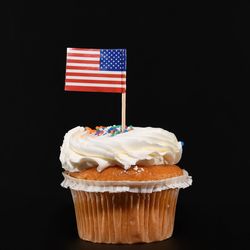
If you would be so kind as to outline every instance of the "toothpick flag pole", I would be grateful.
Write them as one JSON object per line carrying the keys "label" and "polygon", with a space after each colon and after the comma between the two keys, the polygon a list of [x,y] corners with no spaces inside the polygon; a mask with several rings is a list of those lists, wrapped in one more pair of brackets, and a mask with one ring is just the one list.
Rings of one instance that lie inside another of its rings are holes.
{"label": "toothpick flag pole", "polygon": [[[126,85],[125,88],[123,92],[122,93],[122,109],[121,113],[122,117],[121,122],[121,128],[122,132],[124,132],[126,127]],[[127,55],[126,50],[124,50],[125,64],[124,69],[125,67],[125,72],[127,69]],[[127,81],[127,73],[126,76],[125,81]]]}
{"label": "toothpick flag pole", "polygon": [[102,92],[121,93],[122,95],[121,128],[123,132],[126,127],[126,49],[101,49],[79,48],[68,48],[67,51],[66,70],[65,85],[65,90],[70,91],[93,92]]}
{"label": "toothpick flag pole", "polygon": [[123,93],[122,94],[122,112],[121,110],[122,115],[122,119],[121,123],[122,131],[124,131],[126,126],[126,92],[125,92]]}

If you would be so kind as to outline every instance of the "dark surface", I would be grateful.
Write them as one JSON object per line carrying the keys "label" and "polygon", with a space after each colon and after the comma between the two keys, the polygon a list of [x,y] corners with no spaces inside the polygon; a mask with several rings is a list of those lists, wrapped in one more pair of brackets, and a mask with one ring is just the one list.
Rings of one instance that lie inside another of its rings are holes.
{"label": "dark surface", "polygon": [[93,244],[79,240],[77,234],[73,206],[69,191],[59,187],[62,179],[59,157],[60,147],[65,132],[77,125],[90,126],[120,124],[120,94],[64,92],[64,80],[66,47],[127,48],[128,60],[127,122],[135,126],[148,126],[161,127],[175,133],[179,139],[185,142],[183,155],[180,165],[192,175],[194,180],[193,186],[180,192],[177,208],[175,228],[172,238],[162,242],[149,244],[123,245],[120,249],[249,249],[244,245],[249,243],[249,201],[247,192],[249,184],[249,90],[249,4],[237,0],[237,3],[223,6],[215,5],[203,5],[179,4],[163,6],[150,3],[139,6],[77,3],[52,5],[10,3],[5,9],[3,37],[2,57],[1,106],[2,144],[1,165],[0,250],[15,249],[117,249],[116,245]]}

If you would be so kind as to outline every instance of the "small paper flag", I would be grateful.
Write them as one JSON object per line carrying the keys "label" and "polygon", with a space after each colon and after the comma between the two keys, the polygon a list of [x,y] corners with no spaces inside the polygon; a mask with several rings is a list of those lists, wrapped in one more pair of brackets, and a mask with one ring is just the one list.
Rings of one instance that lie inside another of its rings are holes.
{"label": "small paper flag", "polygon": [[67,48],[66,74],[65,81],[65,90],[70,91],[95,92],[126,93],[126,49],[100,49],[78,48]]}

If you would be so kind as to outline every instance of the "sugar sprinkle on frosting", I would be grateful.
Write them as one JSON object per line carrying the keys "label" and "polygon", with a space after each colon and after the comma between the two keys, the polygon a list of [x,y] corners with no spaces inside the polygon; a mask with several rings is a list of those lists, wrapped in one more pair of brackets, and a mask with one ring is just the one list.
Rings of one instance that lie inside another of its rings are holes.
{"label": "sugar sprinkle on frosting", "polygon": [[122,126],[120,125],[115,125],[111,126],[106,126],[108,127],[102,126],[96,126],[95,130],[88,127],[86,127],[87,132],[90,134],[97,136],[109,135],[110,136],[115,136],[119,134],[128,132],[134,129],[132,125],[128,126],[125,127],[124,131],[122,131]]}

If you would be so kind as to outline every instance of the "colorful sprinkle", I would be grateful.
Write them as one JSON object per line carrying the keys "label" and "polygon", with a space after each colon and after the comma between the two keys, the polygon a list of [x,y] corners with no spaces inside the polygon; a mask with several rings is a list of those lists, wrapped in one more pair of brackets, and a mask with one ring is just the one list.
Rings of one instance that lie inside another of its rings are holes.
{"label": "colorful sprinkle", "polygon": [[115,136],[119,134],[128,132],[132,130],[133,129],[132,125],[128,126],[126,126],[124,131],[122,131],[121,125],[115,125],[106,127],[102,126],[96,126],[95,130],[88,127],[86,127],[87,132],[90,134],[98,136],[108,135],[109,136]]}

